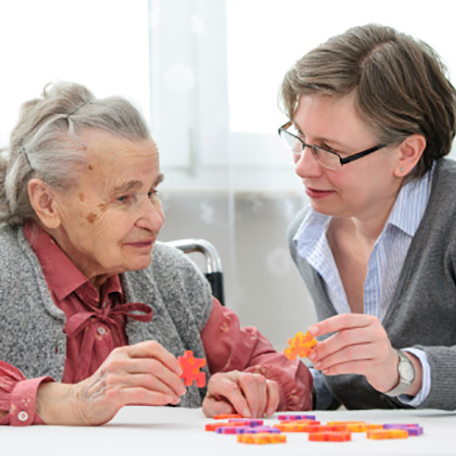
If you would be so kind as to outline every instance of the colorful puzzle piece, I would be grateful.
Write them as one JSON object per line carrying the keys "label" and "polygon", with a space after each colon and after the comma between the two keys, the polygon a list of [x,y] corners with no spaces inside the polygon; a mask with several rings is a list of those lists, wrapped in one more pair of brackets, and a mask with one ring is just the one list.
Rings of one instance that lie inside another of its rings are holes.
{"label": "colorful puzzle piece", "polygon": [[237,414],[219,414],[221,415],[216,415],[213,417],[215,420],[226,419],[241,419],[242,417],[241,415]]}
{"label": "colorful puzzle piece", "polygon": [[292,424],[311,425],[320,425],[321,423],[320,421],[314,420],[295,420],[291,421],[287,420],[282,420],[281,419],[280,424]]}
{"label": "colorful puzzle piece", "polygon": [[367,438],[376,440],[387,439],[401,439],[408,438],[409,435],[407,431],[402,429],[384,429],[382,430],[373,430],[367,432]]}
{"label": "colorful puzzle piece", "polygon": [[181,376],[186,386],[191,386],[195,380],[197,387],[204,387],[206,384],[206,374],[198,370],[206,365],[206,359],[194,358],[193,352],[189,350],[184,352],[184,356],[179,356],[178,360],[181,366],[183,372]]}
{"label": "colorful puzzle piece", "polygon": [[384,427],[384,426],[380,424],[373,424],[362,421],[337,421],[333,422],[328,422],[327,425],[343,425],[347,426],[348,430],[352,432],[366,432],[370,430],[381,429],[385,428]]}
{"label": "colorful puzzle piece", "polygon": [[264,424],[264,420],[258,419],[246,419],[242,418],[240,419],[229,419],[228,422],[231,423],[239,423],[245,426],[255,427],[256,426],[261,426]]}
{"label": "colorful puzzle piece", "polygon": [[280,430],[270,426],[256,426],[252,427],[246,427],[242,428],[239,433],[244,434],[248,434],[269,433],[280,433]]}
{"label": "colorful puzzle piece", "polygon": [[240,423],[235,423],[223,421],[219,421],[219,422],[212,423],[208,423],[205,427],[206,431],[217,431],[217,429],[227,427],[244,427],[247,425],[246,424],[239,422]]}
{"label": "colorful puzzle piece", "polygon": [[277,434],[261,433],[259,434],[242,434],[237,436],[237,441],[241,443],[252,444],[261,444],[282,443],[286,443],[286,435]]}
{"label": "colorful puzzle piece", "polygon": [[310,425],[300,423],[290,422],[285,422],[287,423],[274,424],[273,427],[281,431],[282,432],[307,432],[308,426]]}
{"label": "colorful puzzle piece", "polygon": [[284,414],[280,414],[282,415],[278,415],[278,419],[282,421],[285,420],[315,420],[315,415],[304,415]]}
{"label": "colorful puzzle piece", "polygon": [[351,441],[351,433],[348,431],[326,431],[322,432],[318,432],[310,433],[308,437],[309,441],[329,441],[336,442]]}
{"label": "colorful puzzle piece", "polygon": [[349,431],[345,424],[331,425],[312,424],[291,422],[289,423],[283,423],[273,425],[277,428],[284,432],[305,432],[309,433],[318,432],[345,432]]}
{"label": "colorful puzzle piece", "polygon": [[243,426],[222,426],[224,427],[219,427],[214,431],[218,434],[238,434],[243,433],[242,430],[247,427]]}
{"label": "colorful puzzle piece", "polygon": [[293,360],[298,356],[303,357],[307,357],[311,350],[311,348],[317,345],[316,339],[307,332],[304,335],[303,332],[298,332],[294,337],[288,340],[289,347],[284,350],[284,354],[288,359]]}
{"label": "colorful puzzle piece", "polygon": [[418,436],[423,434],[423,428],[417,424],[384,424],[383,427],[385,429],[400,429],[405,430],[408,432],[409,436]]}

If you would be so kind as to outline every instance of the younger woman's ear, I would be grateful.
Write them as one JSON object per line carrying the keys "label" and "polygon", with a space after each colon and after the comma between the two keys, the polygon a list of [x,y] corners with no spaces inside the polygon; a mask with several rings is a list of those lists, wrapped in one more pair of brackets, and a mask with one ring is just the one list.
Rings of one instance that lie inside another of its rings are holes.
{"label": "younger woman's ear", "polygon": [[39,178],[32,178],[29,182],[27,187],[30,201],[33,208],[38,218],[45,227],[51,229],[58,228],[61,223],[60,215],[57,209],[57,205],[53,193],[47,184]]}
{"label": "younger woman's ear", "polygon": [[413,169],[420,159],[426,147],[427,143],[426,138],[421,134],[413,134],[406,138],[401,144],[399,150],[400,155],[394,172],[397,177],[403,177],[409,174],[409,172]]}

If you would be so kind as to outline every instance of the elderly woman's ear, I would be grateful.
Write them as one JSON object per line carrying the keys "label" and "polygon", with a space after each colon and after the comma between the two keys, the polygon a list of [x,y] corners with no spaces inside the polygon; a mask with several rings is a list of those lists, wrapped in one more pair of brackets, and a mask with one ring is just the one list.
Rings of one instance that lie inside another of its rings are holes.
{"label": "elderly woman's ear", "polygon": [[56,202],[53,191],[50,188],[45,182],[37,178],[29,180],[28,187],[28,191],[30,202],[39,220],[45,228],[54,229],[59,227],[61,223],[60,215],[57,209]]}

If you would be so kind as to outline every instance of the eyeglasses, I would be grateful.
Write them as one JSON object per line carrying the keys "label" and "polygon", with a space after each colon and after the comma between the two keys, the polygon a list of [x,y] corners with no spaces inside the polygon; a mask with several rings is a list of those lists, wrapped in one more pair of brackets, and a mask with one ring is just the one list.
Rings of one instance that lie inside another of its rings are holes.
{"label": "eyeglasses", "polygon": [[331,170],[340,170],[342,166],[366,156],[382,148],[386,147],[386,144],[381,144],[376,146],[354,154],[344,158],[340,156],[337,152],[330,150],[320,146],[310,145],[304,142],[297,134],[291,133],[288,129],[293,125],[291,121],[289,121],[278,129],[279,134],[286,144],[288,149],[291,150],[296,157],[300,157],[306,147],[310,148],[313,156],[318,163],[325,168]]}

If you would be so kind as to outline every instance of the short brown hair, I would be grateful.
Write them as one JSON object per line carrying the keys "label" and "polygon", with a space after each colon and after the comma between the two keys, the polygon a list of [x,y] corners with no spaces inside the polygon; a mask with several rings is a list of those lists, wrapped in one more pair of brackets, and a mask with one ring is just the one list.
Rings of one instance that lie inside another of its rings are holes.
{"label": "short brown hair", "polygon": [[456,90],[448,79],[446,68],[437,53],[427,44],[386,26],[370,24],[353,28],[340,35],[334,37],[306,54],[287,72],[282,83],[280,95],[282,106],[289,118],[293,119],[301,95],[324,94],[343,96],[355,91],[357,110],[381,143],[391,144],[400,142],[413,133],[423,134],[427,141],[426,149],[410,177],[418,178],[431,168],[433,161],[448,154],[456,131]]}

